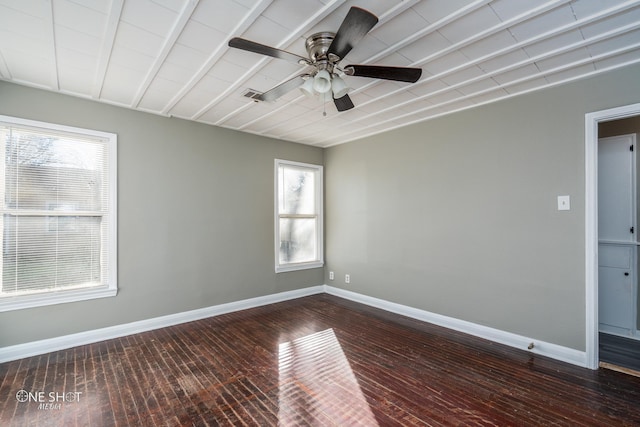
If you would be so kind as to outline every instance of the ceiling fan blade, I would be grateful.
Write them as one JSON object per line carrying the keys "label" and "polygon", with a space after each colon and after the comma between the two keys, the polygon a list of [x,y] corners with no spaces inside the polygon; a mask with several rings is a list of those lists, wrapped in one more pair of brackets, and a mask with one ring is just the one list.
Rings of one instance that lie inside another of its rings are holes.
{"label": "ceiling fan blade", "polygon": [[349,65],[343,69],[345,74],[354,76],[374,78],[414,83],[419,80],[422,74],[422,69],[418,68],[368,65]]}
{"label": "ceiling fan blade", "polygon": [[305,80],[302,74],[286,81],[264,93],[254,98],[260,101],[265,101],[272,102],[291,91],[299,87],[304,84]]}
{"label": "ceiling fan blade", "polygon": [[378,18],[369,11],[356,7],[352,6],[337,32],[326,54],[333,54],[337,56],[341,59],[345,57],[351,50],[378,22]]}
{"label": "ceiling fan blade", "polygon": [[282,50],[245,39],[236,37],[229,40],[228,44],[230,47],[264,55],[297,63],[301,65],[307,65],[311,62],[307,58]]}
{"label": "ceiling fan blade", "polygon": [[340,98],[334,98],[334,103],[336,107],[339,112],[346,111],[350,109],[354,108],[354,105],[348,94]]}

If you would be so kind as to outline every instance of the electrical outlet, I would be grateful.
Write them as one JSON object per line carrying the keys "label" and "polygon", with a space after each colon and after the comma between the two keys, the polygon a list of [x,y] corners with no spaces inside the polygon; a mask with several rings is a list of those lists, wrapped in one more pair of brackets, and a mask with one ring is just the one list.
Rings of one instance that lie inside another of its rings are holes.
{"label": "electrical outlet", "polygon": [[350,282],[350,274],[345,274],[345,283],[349,284]]}
{"label": "electrical outlet", "polygon": [[334,273],[335,272],[331,271],[329,273],[329,280],[334,280]]}

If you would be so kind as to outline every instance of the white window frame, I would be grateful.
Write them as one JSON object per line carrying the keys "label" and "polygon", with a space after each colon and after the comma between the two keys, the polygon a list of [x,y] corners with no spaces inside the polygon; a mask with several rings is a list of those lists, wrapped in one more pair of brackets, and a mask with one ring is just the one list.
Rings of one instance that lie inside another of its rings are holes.
{"label": "white window frame", "polygon": [[[276,273],[308,269],[319,268],[324,267],[324,255],[323,242],[324,238],[323,225],[324,221],[323,200],[323,166],[321,165],[297,162],[279,159],[275,159],[274,180],[274,193],[275,197],[274,201],[275,213],[274,217],[275,221],[275,269]],[[316,174],[314,194],[316,198],[315,202],[316,210],[316,214],[302,215],[297,215],[281,214],[279,211],[279,196],[278,173],[280,166],[289,166],[297,168],[308,169]],[[289,217],[295,217],[316,218],[316,229],[317,259],[313,261],[298,263],[280,263],[280,218],[286,218]]]}
{"label": "white window frame", "polygon": [[[71,302],[114,296],[117,294],[117,134],[56,124],[0,115],[0,122],[9,125],[37,128],[43,131],[50,131],[55,134],[66,133],[79,135],[100,140],[106,145],[109,159],[107,172],[108,180],[108,203],[107,212],[102,215],[108,219],[107,238],[104,240],[109,257],[108,265],[105,266],[108,281],[99,286],[87,288],[61,290],[23,295],[0,297],[0,312]],[[0,184],[4,186],[5,172],[4,147],[2,145],[0,163]],[[0,239],[4,235],[3,229],[4,201],[0,199]],[[0,269],[2,268],[2,244],[0,240]],[[2,271],[0,270],[0,281],[2,277]],[[1,188],[2,194],[5,188]]]}

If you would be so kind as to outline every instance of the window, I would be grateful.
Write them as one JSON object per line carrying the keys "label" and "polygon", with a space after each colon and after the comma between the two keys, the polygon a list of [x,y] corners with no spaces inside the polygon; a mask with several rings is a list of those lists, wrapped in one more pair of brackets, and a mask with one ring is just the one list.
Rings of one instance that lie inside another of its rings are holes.
{"label": "window", "polygon": [[116,295],[116,277],[116,135],[108,133],[0,116],[0,191],[2,198],[2,213],[0,220],[2,255],[0,259],[0,311],[4,311]]}
{"label": "window", "polygon": [[275,257],[276,272],[322,267],[323,263],[323,227],[322,206],[323,170],[322,166],[279,160],[275,161],[275,175],[276,179],[275,192],[275,240],[276,244]]}

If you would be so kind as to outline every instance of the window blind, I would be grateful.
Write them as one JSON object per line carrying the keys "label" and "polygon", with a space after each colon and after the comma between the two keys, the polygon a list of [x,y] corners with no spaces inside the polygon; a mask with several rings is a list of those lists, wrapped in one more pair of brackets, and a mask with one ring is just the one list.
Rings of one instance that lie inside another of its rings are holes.
{"label": "window blind", "polygon": [[109,282],[108,222],[109,218],[108,164],[110,159],[105,140],[97,137],[26,126],[0,123],[0,153],[3,158],[0,189],[3,193],[2,216],[0,223],[2,231],[2,285],[0,296],[7,296],[99,286]]}

